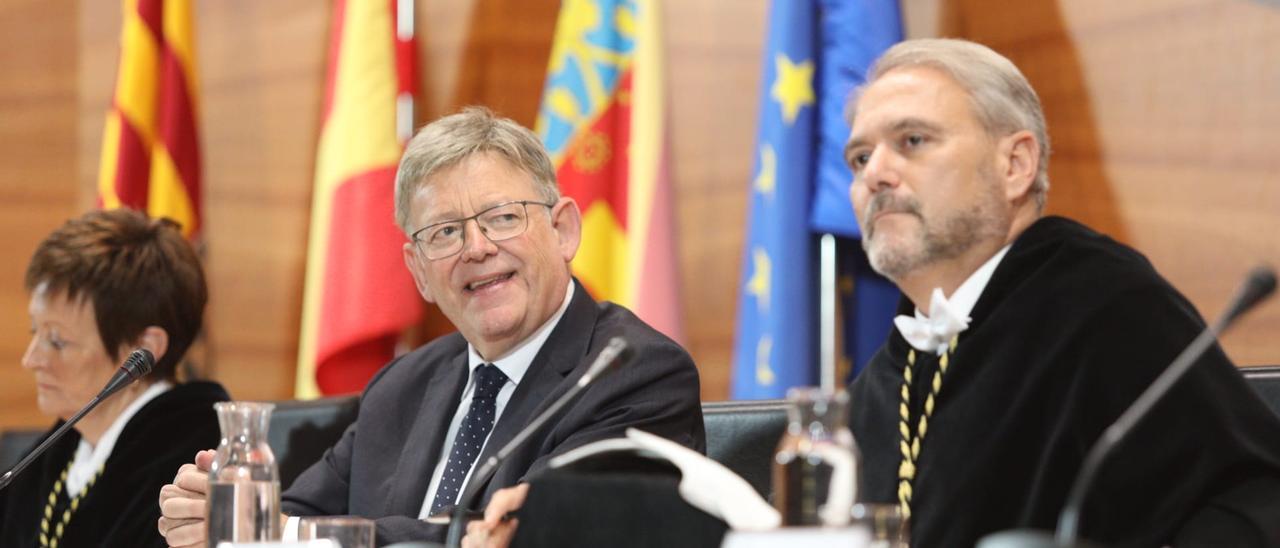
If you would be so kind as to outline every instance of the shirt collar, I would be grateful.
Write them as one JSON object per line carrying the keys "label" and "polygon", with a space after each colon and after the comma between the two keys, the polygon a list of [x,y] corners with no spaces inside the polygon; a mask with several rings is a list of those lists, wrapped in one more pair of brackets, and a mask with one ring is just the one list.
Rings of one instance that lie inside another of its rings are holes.
{"label": "shirt collar", "polygon": [[573,296],[575,289],[572,279],[568,284],[564,298],[557,311],[541,326],[531,335],[519,344],[503,358],[490,362],[483,359],[478,353],[474,346],[468,343],[468,353],[469,371],[474,372],[477,367],[486,363],[492,363],[507,376],[512,383],[518,385],[534,359],[564,314]]}
{"label": "shirt collar", "polygon": [[[947,300],[953,312],[967,318],[988,284],[996,268],[1012,245],[1006,245],[990,258],[963,282]],[[925,317],[917,307],[916,312],[917,317]]]}
{"label": "shirt collar", "polygon": [[92,446],[82,438],[79,443],[73,459],[73,463],[68,473],[67,484],[68,493],[74,496],[80,492],[105,464],[111,453],[124,427],[139,410],[148,403],[173,387],[170,382],[162,380],[150,385],[120,413],[99,439],[97,444]]}
{"label": "shirt collar", "polygon": [[910,345],[918,350],[934,352],[939,355],[944,354],[956,336],[966,330],[971,319],[969,315],[991,278],[996,268],[1010,247],[1006,245],[971,274],[953,293],[949,299],[943,294],[941,288],[935,288],[930,295],[930,316],[926,316],[917,306],[913,316],[900,315],[894,318],[894,323],[899,333]]}

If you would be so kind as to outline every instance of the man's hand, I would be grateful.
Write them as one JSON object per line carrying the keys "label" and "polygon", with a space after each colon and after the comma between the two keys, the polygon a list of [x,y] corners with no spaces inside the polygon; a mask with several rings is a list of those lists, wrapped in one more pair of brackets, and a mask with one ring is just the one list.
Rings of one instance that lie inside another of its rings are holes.
{"label": "man's hand", "polygon": [[160,533],[171,547],[206,547],[207,529],[205,520],[208,491],[208,475],[215,453],[212,449],[198,452],[193,463],[185,464],[180,468],[172,483],[162,487],[159,497],[159,503],[162,517],[158,519],[158,528]]}
{"label": "man's hand", "polygon": [[518,524],[518,520],[505,517],[521,507],[528,493],[528,484],[522,484],[500,490],[495,493],[486,508],[484,519],[468,523],[467,534],[462,541],[463,548],[505,548],[509,545]]}

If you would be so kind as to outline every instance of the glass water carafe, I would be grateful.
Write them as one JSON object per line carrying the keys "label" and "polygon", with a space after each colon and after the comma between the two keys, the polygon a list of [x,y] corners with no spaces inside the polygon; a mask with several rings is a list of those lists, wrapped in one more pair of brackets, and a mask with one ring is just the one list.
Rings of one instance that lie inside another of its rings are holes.
{"label": "glass water carafe", "polygon": [[816,388],[794,388],[788,391],[788,427],[779,444],[774,463],[773,481],[775,494],[774,505],[781,515],[783,526],[843,526],[849,523],[850,511],[855,500],[859,477],[860,457],[852,434],[847,425],[848,394],[840,390],[833,393]]}
{"label": "glass water carafe", "polygon": [[223,402],[214,404],[221,430],[221,438],[209,474],[209,495],[207,507],[208,547],[213,548],[221,542],[273,541],[280,539],[280,484],[277,463],[267,441],[267,431],[274,404],[246,402]]}

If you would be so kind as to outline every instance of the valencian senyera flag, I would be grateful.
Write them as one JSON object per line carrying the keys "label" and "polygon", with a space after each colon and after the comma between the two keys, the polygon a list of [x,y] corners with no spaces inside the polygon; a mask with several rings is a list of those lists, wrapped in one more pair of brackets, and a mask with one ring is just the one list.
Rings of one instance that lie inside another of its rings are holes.
{"label": "valencian senyera flag", "polygon": [[397,102],[412,104],[412,63],[403,57],[412,52],[411,18],[397,21],[396,0],[334,0],[321,134],[317,152],[296,389],[298,398],[361,391],[368,379],[392,357],[403,330],[419,321],[423,304],[403,263],[401,250],[406,238],[394,223],[394,178],[406,131],[397,131]]}
{"label": "valencian senyera flag", "polygon": [[201,167],[197,125],[198,101],[191,0],[124,0],[119,64],[113,99],[105,124],[98,179],[98,205],[103,208],[127,207],[143,211],[153,218],[167,217],[181,224],[184,236],[195,240],[201,231]]}
{"label": "valencian senyera flag", "polygon": [[[779,398],[791,387],[818,384],[817,345],[818,341],[816,240],[822,232],[857,238],[858,233],[848,193],[853,176],[843,164],[843,147],[850,129],[842,113],[853,89],[863,81],[870,62],[901,37],[897,2],[892,0],[775,0],[770,6],[768,34],[764,50],[758,136],[754,156],[736,334],[731,396],[740,399]],[[845,353],[863,353],[862,340],[873,340],[872,349],[884,339],[896,300],[893,287],[881,278],[865,284],[853,269],[862,253],[855,239],[840,248],[842,270],[838,286],[845,309]],[[873,296],[861,299],[858,291],[871,291]]]}
{"label": "valencian senyera flag", "polygon": [[583,239],[572,269],[595,298],[622,304],[659,330],[679,341],[681,333],[671,190],[667,167],[665,84],[658,0],[565,0],[558,19],[536,131],[545,144],[553,160],[562,194],[574,198],[583,212]]}

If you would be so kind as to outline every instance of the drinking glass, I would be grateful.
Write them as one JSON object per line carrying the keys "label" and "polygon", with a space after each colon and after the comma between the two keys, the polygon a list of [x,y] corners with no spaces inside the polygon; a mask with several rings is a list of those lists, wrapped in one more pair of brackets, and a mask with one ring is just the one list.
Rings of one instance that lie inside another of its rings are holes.
{"label": "drinking glass", "polygon": [[343,548],[375,548],[375,525],[373,521],[364,518],[351,516],[321,516],[319,517],[304,517],[299,521],[298,540],[312,540],[327,539],[335,541]]}
{"label": "drinking glass", "polygon": [[852,525],[864,525],[870,533],[871,542],[868,546],[872,548],[908,548],[910,539],[908,519],[903,515],[899,506],[892,504],[880,504],[858,503],[853,506],[851,511]]}

